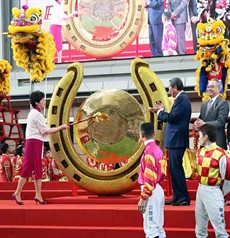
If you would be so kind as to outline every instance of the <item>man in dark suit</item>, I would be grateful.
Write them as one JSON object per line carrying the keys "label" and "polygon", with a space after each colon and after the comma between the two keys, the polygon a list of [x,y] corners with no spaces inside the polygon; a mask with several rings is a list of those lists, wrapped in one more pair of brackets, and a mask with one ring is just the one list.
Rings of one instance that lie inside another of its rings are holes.
{"label": "man in dark suit", "polygon": [[146,1],[146,5],[145,3],[146,8],[148,8],[148,15],[149,35],[149,39],[150,49],[153,56],[163,56],[162,49],[161,51],[162,43],[163,29],[162,16],[164,9],[164,0],[149,0],[151,1]]}
{"label": "man in dark suit", "polygon": [[172,182],[172,185],[174,193],[173,199],[170,201],[166,201],[165,204],[169,205],[171,204],[175,206],[183,206],[190,205],[190,200],[186,184],[185,175],[184,170],[182,166],[182,159],[185,151],[188,146],[189,148],[189,124],[191,116],[191,105],[188,96],[184,93],[183,88],[183,84],[180,78],[174,78],[170,80],[169,92],[175,99],[174,103],[170,112],[168,113],[164,111],[164,106],[160,103],[157,104],[157,109],[151,109],[151,112],[157,112],[158,116],[158,120],[162,121],[167,123],[165,128],[164,135],[164,146],[168,149],[169,155],[169,165]]}
{"label": "man in dark suit", "polygon": [[209,101],[202,103],[199,117],[194,123],[194,124],[198,129],[204,124],[210,124],[216,127],[217,129],[217,136],[216,141],[217,145],[226,150],[227,148],[226,141],[225,126],[227,118],[228,118],[229,108],[227,101],[222,99],[219,95],[220,92],[222,88],[222,84],[220,80],[217,79],[213,79],[209,81],[207,88],[207,94],[209,95],[210,99]]}

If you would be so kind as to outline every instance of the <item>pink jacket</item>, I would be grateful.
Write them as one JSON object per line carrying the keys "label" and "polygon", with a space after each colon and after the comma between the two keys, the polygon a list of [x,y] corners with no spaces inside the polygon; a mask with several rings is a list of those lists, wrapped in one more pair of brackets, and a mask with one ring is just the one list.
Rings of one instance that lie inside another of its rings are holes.
{"label": "pink jacket", "polygon": [[145,149],[141,158],[141,164],[139,178],[138,177],[138,182],[142,187],[141,198],[146,199],[153,194],[152,193],[152,192],[156,186],[157,183],[161,183],[164,179],[166,174],[166,170],[167,162],[160,147],[158,146],[154,140],[148,140],[145,146]]}

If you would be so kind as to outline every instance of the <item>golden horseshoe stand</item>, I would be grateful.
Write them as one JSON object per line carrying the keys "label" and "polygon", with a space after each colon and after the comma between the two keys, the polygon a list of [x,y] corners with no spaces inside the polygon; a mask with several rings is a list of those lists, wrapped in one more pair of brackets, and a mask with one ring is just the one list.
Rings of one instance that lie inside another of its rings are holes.
{"label": "golden horseshoe stand", "polygon": [[[139,171],[139,160],[144,148],[142,143],[139,147],[129,158],[128,162],[125,166],[115,170],[109,171],[102,171],[91,168],[82,160],[73,143],[72,143],[70,134],[68,130],[49,135],[50,137],[50,148],[60,167],[65,173],[67,177],[81,187],[93,193],[105,195],[114,195],[126,193],[136,188]],[[131,68],[131,74],[135,83],[144,105],[143,121],[151,121],[155,127],[155,138],[162,148],[163,146],[163,140],[164,124],[158,122],[156,116],[149,112],[149,107],[155,106],[155,102],[160,100],[165,106],[166,111],[170,111],[170,106],[167,94],[163,85],[157,75],[149,69],[149,65],[143,60],[139,59],[135,59],[132,63]],[[67,72],[60,81],[56,87],[51,100],[48,113],[48,122],[50,126],[58,126],[62,124],[69,124],[70,111],[75,97],[82,82],[83,78],[83,69],[80,63],[73,63],[68,67]]]}

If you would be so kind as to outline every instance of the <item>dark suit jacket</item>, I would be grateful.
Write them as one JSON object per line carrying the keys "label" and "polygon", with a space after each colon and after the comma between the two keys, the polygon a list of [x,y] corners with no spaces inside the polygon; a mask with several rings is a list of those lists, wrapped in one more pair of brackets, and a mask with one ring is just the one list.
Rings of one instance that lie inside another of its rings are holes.
{"label": "dark suit jacket", "polygon": [[158,24],[162,24],[162,16],[164,9],[164,0],[150,0],[150,2],[148,6],[148,23],[151,25],[156,24],[154,25]]}
{"label": "dark suit jacket", "polygon": [[190,101],[187,95],[183,92],[175,99],[172,109],[171,109],[170,113],[169,113],[162,111],[161,111],[158,116],[158,120],[165,122],[167,122],[165,129],[164,136],[164,144],[166,148],[184,148],[189,147],[189,126],[191,115],[191,106]]}
{"label": "dark suit jacket", "polygon": [[219,96],[214,102],[207,115],[206,116],[206,111],[208,102],[206,102],[202,103],[201,107],[200,114],[199,118],[203,120],[205,123],[210,124],[216,127],[217,129],[217,138],[216,142],[216,144],[224,149],[228,148],[226,146],[225,126],[229,111],[229,107],[227,102],[228,101],[224,100]]}
{"label": "dark suit jacket", "polygon": [[227,127],[227,143],[230,143],[230,122],[228,122]]}

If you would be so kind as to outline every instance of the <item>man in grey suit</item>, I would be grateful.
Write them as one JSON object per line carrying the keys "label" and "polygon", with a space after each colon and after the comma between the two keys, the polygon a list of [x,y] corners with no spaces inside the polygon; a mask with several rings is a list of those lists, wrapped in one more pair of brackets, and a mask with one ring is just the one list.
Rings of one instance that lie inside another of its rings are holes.
{"label": "man in grey suit", "polygon": [[197,23],[198,14],[197,7],[197,0],[190,0],[189,3],[188,7],[190,19],[191,26],[192,32],[193,43],[194,53],[196,53],[197,49],[197,31],[196,33]]}
{"label": "man in grey suit", "polygon": [[213,79],[209,81],[207,88],[207,94],[209,95],[210,99],[209,101],[202,103],[200,111],[200,115],[198,119],[195,121],[194,125],[198,128],[199,128],[204,124],[210,124],[216,127],[217,129],[217,137],[216,141],[217,145],[223,148],[223,149],[227,149],[226,141],[225,126],[229,111],[229,106],[226,100],[223,100],[219,95],[220,92],[222,88],[222,84],[220,80],[216,79]]}
{"label": "man in grey suit", "polygon": [[185,35],[186,27],[186,23],[188,20],[188,16],[187,9],[189,0],[170,0],[168,8],[170,9],[168,9],[172,14],[172,20],[173,24],[175,27],[177,35],[178,41],[177,51],[179,55],[183,55],[186,54],[186,44]]}

